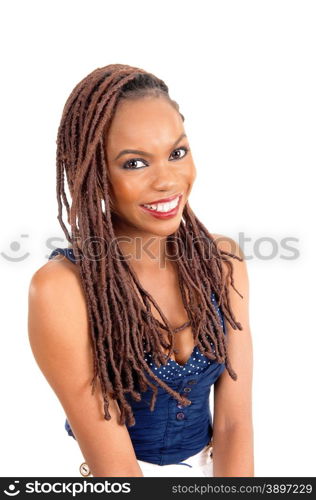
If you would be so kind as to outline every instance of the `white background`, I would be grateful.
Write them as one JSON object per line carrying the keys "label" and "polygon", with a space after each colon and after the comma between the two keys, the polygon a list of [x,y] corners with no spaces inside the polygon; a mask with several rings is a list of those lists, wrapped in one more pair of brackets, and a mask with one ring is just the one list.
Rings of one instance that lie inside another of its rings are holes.
{"label": "white background", "polygon": [[[32,274],[45,263],[50,251],[46,244],[48,237],[55,237],[53,246],[68,246],[57,220],[57,204],[55,190],[55,140],[63,106],[74,86],[93,69],[113,63],[129,64],[144,68],[166,81],[171,95],[180,105],[198,173],[190,199],[193,210],[211,232],[227,235],[238,241],[241,233],[250,240],[245,245],[250,283],[250,319],[254,350],[253,406],[255,439],[255,476],[315,476],[315,321],[315,225],[311,200],[315,190],[312,174],[315,169],[315,41],[315,2],[305,1],[139,1],[29,1],[1,2],[1,168],[1,246],[0,250],[2,322],[1,377],[2,382],[1,441],[1,476],[80,476],[78,468],[83,459],[77,444],[64,430],[65,412],[34,361],[27,336],[27,291]],[[297,249],[297,258],[290,260],[283,258],[294,255],[281,244],[286,237],[296,238],[290,245]],[[277,254],[271,258],[271,243],[260,243],[259,238],[273,238]],[[260,252],[253,252],[257,243]]]}

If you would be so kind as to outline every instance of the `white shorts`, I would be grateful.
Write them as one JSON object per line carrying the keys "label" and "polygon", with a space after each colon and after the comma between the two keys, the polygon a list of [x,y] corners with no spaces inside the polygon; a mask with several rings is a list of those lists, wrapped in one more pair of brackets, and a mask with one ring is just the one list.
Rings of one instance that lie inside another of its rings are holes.
{"label": "white shorts", "polygon": [[213,460],[211,455],[212,451],[212,446],[210,442],[198,453],[190,457],[178,464],[160,465],[155,464],[139,460],[137,460],[143,473],[144,477],[208,477],[213,477]]}

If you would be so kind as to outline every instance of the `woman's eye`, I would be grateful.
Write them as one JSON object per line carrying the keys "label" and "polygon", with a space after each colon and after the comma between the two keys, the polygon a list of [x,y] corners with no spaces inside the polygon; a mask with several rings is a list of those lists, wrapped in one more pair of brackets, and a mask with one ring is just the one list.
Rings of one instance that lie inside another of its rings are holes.
{"label": "woman's eye", "polygon": [[146,167],[147,165],[143,160],[139,159],[131,159],[129,160],[123,164],[123,168],[126,169],[137,169],[142,168],[144,167],[139,167],[135,166],[138,162],[142,162]]}
{"label": "woman's eye", "polygon": [[181,155],[177,154],[174,159],[180,159],[184,157],[187,153],[190,150],[186,147],[183,147],[179,148],[173,151],[172,155],[177,152],[178,153],[182,151],[180,150],[184,151],[184,154]]}

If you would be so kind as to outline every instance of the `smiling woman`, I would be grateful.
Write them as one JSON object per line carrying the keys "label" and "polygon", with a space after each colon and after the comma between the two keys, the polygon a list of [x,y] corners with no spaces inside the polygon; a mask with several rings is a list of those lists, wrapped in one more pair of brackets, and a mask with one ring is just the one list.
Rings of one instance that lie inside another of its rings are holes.
{"label": "smiling woman", "polygon": [[[245,261],[237,244],[225,236],[212,235],[194,214],[188,201],[196,176],[196,170],[179,106],[170,98],[167,85],[157,77],[139,68],[116,64],[96,69],[76,85],[65,104],[57,138],[57,183],[58,219],[69,243],[69,248],[58,248],[51,253],[50,260],[32,276],[29,294],[29,338],[36,361],[59,399],[67,416],[65,428],[78,443],[85,458],[84,471],[97,476],[176,476],[253,475],[251,401],[252,353],[247,311],[248,301]],[[215,394],[214,423],[210,411],[210,390],[214,386]],[[243,340],[233,339],[232,330],[243,330]],[[66,208],[70,233],[63,220],[62,207]],[[71,204],[65,191],[65,175],[71,197]]]}

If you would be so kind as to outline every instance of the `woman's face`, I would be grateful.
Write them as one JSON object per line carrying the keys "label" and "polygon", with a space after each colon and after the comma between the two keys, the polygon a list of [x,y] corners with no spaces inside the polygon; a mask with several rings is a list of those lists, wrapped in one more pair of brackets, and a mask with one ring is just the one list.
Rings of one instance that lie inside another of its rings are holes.
{"label": "woman's face", "polygon": [[[119,229],[125,234],[132,232],[163,236],[167,236],[175,232],[179,226],[181,221],[183,208],[188,198],[196,176],[196,171],[180,114],[165,98],[157,97],[146,97],[135,100],[124,100],[119,103],[108,134],[106,149],[112,206],[116,214],[115,228]],[[174,204],[178,202],[178,209],[171,205],[157,201],[170,197],[175,199]],[[156,203],[156,211],[146,209],[142,205]],[[168,214],[173,208],[173,214]]]}

